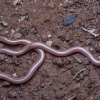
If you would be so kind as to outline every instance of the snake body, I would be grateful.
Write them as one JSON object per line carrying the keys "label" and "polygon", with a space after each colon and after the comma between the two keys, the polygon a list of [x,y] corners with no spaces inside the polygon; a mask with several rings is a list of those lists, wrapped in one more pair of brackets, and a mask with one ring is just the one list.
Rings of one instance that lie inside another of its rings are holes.
{"label": "snake body", "polygon": [[20,44],[27,45],[24,48],[19,51],[15,51],[7,49],[2,48],[0,49],[0,53],[6,54],[11,56],[15,55],[16,56],[20,56],[32,49],[35,49],[39,54],[39,58],[32,66],[24,77],[18,78],[11,77],[10,75],[2,73],[0,73],[0,79],[2,79],[10,82],[14,84],[21,84],[26,82],[32,77],[35,72],[41,65],[44,61],[45,59],[45,55],[44,51],[45,51],[53,55],[57,56],[62,57],[70,55],[74,53],[80,53],[86,56],[91,62],[92,63],[97,66],[100,66],[100,61],[95,59],[91,53],[82,47],[78,46],[73,47],[66,50],[56,50],[51,47],[49,47],[42,43],[36,42],[32,42],[28,40],[23,39],[19,40],[10,40],[4,37],[0,37],[0,42],[6,43],[10,45],[15,45]]}

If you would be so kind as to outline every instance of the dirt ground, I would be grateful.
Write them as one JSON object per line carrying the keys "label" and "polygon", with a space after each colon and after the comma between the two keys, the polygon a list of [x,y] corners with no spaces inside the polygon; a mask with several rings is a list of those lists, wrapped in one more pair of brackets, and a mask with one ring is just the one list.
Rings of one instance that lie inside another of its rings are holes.
{"label": "dirt ground", "polygon": [[[59,50],[66,50],[71,47],[76,46],[81,46],[90,51],[96,59],[100,59],[100,36],[96,37],[89,33],[81,29],[80,24],[86,29],[90,30],[96,34],[99,34],[100,28],[100,0],[14,0],[0,0],[0,36],[4,36],[12,40],[22,39],[26,39],[30,40],[34,42],[41,42],[45,43],[49,41],[52,48]],[[5,81],[0,79],[0,100],[100,100],[100,68],[94,65],[83,55],[78,53],[65,57],[57,57],[50,54],[46,52],[46,58],[44,62],[41,66],[27,83],[19,85],[15,85]],[[0,54],[0,71],[7,73],[14,77],[20,77],[24,76],[35,61],[38,57],[38,55],[33,49],[25,54],[19,57],[12,57],[4,54]],[[65,26],[62,20],[67,17],[75,15],[73,14],[77,14],[77,18],[72,24]],[[14,47],[1,43],[0,44],[0,48],[8,48],[12,50],[18,50],[24,47],[22,45],[14,46]],[[83,68],[87,69],[83,71],[73,80],[74,75]]]}

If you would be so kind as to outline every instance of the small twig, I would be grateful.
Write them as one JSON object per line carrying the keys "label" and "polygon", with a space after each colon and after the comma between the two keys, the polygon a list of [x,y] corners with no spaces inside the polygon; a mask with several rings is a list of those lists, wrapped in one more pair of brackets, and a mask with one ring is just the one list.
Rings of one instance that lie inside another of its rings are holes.
{"label": "small twig", "polygon": [[67,100],[71,100],[75,99],[76,96],[75,95],[70,98]]}
{"label": "small twig", "polygon": [[86,29],[81,25],[81,29],[85,31],[86,32],[90,33],[91,34],[95,37],[98,37],[99,35],[100,34],[96,34],[92,32],[91,31]]}
{"label": "small twig", "polygon": [[82,62],[80,59],[75,56],[74,57],[77,61],[80,65]]}
{"label": "small twig", "polygon": [[87,69],[85,68],[84,68],[80,70],[74,75],[73,79],[75,79],[79,74],[85,70]]}

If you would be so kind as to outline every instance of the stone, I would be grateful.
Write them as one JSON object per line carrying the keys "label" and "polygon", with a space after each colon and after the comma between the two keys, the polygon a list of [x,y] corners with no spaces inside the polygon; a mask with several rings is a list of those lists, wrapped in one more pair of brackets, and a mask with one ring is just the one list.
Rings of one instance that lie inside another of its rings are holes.
{"label": "stone", "polygon": [[91,42],[91,40],[89,39],[85,41],[85,45],[88,46]]}
{"label": "stone", "polygon": [[89,65],[90,64],[90,60],[86,58],[84,62],[85,65]]}
{"label": "stone", "polygon": [[66,41],[70,41],[71,37],[71,36],[68,32],[66,35],[66,39],[65,37]]}
{"label": "stone", "polygon": [[100,52],[100,42],[98,42],[95,47],[96,51]]}
{"label": "stone", "polygon": [[23,36],[26,36],[28,33],[28,29],[25,27],[23,27],[20,32]]}
{"label": "stone", "polygon": [[60,49],[59,43],[54,43],[53,46],[54,48],[59,49]]}
{"label": "stone", "polygon": [[22,35],[19,33],[15,33],[14,35],[14,39],[18,39],[22,38]]}
{"label": "stone", "polygon": [[75,11],[75,9],[70,9],[69,11],[70,13],[74,13]]}
{"label": "stone", "polygon": [[66,1],[63,5],[63,8],[68,8],[68,3]]}
{"label": "stone", "polygon": [[16,5],[21,3],[21,0],[14,0],[13,3],[14,6],[16,6]]}
{"label": "stone", "polygon": [[54,8],[55,6],[54,2],[51,0],[48,2],[48,6],[51,8]]}
{"label": "stone", "polygon": [[76,20],[77,16],[77,14],[75,14],[70,16],[69,16],[63,19],[63,21],[62,21],[64,26],[67,26],[71,24]]}
{"label": "stone", "polygon": [[21,16],[21,17],[20,21],[24,21],[26,17],[27,16]]}
{"label": "stone", "polygon": [[43,14],[39,19],[39,23],[42,24],[46,23],[46,22],[50,21],[51,17],[51,15],[49,14]]}
{"label": "stone", "polygon": [[40,36],[42,37],[42,41],[45,42],[47,40],[47,36],[45,35]]}
{"label": "stone", "polygon": [[1,24],[6,27],[8,26],[8,23],[4,21],[2,21]]}
{"label": "stone", "polygon": [[17,74],[15,73],[12,74],[13,77],[17,77]]}
{"label": "stone", "polygon": [[11,34],[14,34],[15,32],[15,30],[11,29]]}
{"label": "stone", "polygon": [[52,46],[52,41],[46,41],[46,45],[50,47]]}
{"label": "stone", "polygon": [[79,76],[80,79],[83,79],[84,78],[84,74],[82,72]]}
{"label": "stone", "polygon": [[49,33],[48,38],[51,38],[53,36],[50,34]]}
{"label": "stone", "polygon": [[66,61],[66,59],[57,58],[59,59],[55,59],[53,60],[53,64],[60,66],[58,67],[63,67],[65,65]]}
{"label": "stone", "polygon": [[14,91],[9,91],[8,93],[8,97],[11,98],[15,98],[17,95],[18,94]]}
{"label": "stone", "polygon": [[78,83],[74,85],[72,89],[73,90],[79,89],[81,85],[82,84]]}
{"label": "stone", "polygon": [[62,31],[58,31],[57,33],[57,37],[63,41],[67,40],[64,38],[66,38],[65,34],[66,36],[66,31],[64,30]]}
{"label": "stone", "polygon": [[12,59],[12,63],[16,65],[19,65],[19,58],[15,56],[13,56]]}

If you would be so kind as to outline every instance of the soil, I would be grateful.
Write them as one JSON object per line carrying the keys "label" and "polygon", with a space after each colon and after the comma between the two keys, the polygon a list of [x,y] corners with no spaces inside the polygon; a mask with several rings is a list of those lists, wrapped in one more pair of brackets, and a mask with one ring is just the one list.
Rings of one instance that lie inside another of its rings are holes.
{"label": "soil", "polygon": [[[15,0],[18,3],[14,3],[14,0],[4,0],[0,0],[0,36],[4,36],[8,38],[13,40],[20,39],[27,39],[37,43],[37,41],[45,43],[48,41],[52,41],[50,45],[54,48],[58,50],[64,50],[74,46],[81,46],[85,48],[91,52],[96,59],[100,59],[100,36],[96,37],[89,33],[84,31],[80,28],[80,23],[85,28],[89,30],[95,30],[95,34],[99,34],[100,28],[100,0],[43,0]],[[86,57],[79,53],[71,55],[67,57],[57,57],[50,54],[46,52],[46,57],[45,61],[41,66],[27,83],[19,85],[15,85],[0,79],[0,100],[100,100],[100,68],[92,64]],[[25,75],[27,71],[35,61],[38,57],[38,55],[33,49],[25,54],[19,57],[13,56],[14,57],[7,56],[9,55],[0,54],[0,71],[7,73],[14,77],[21,77]],[[67,26],[64,26],[62,20],[67,17],[75,14],[77,14],[77,19],[71,24]],[[0,44],[0,48],[8,48],[14,50],[19,50],[24,47],[22,45],[14,46],[14,47],[1,43]],[[83,68],[87,69],[83,71],[74,79],[73,78],[76,73]]]}

